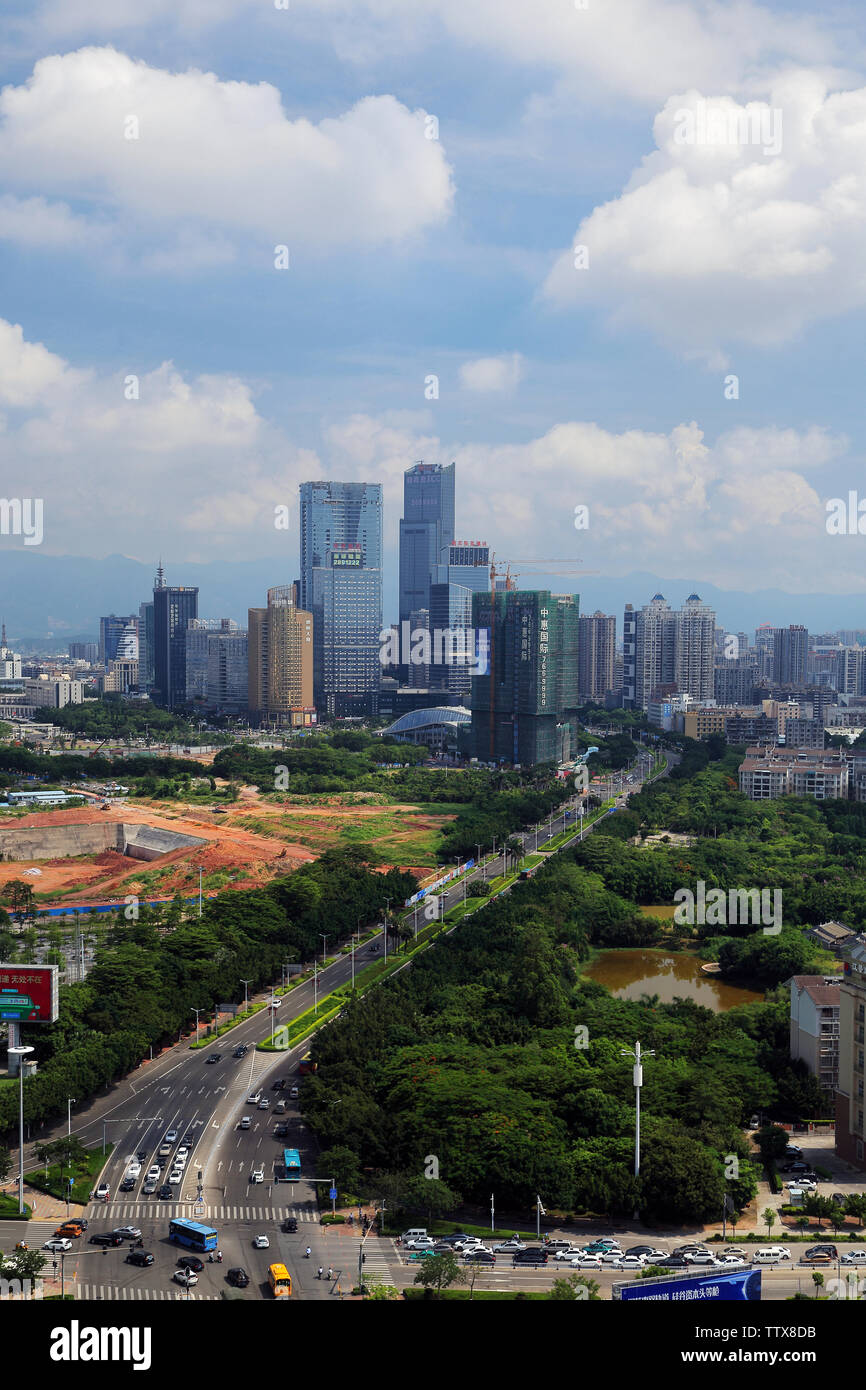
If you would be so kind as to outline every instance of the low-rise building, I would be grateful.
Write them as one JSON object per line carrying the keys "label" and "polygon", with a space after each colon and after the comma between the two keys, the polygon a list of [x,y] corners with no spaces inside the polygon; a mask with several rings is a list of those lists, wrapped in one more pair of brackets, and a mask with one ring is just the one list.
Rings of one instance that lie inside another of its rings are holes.
{"label": "low-rise building", "polygon": [[822,1090],[835,1094],[839,1083],[840,997],[841,977],[807,976],[794,976],[790,981],[790,1053],[792,1060],[801,1060],[818,1080]]}
{"label": "low-rise building", "polygon": [[742,793],[752,800],[772,799],[786,795],[809,797],[818,800],[847,799],[849,786],[849,770],[844,755],[840,752],[782,747],[762,748],[748,746],[745,758],[739,769],[739,786]]}

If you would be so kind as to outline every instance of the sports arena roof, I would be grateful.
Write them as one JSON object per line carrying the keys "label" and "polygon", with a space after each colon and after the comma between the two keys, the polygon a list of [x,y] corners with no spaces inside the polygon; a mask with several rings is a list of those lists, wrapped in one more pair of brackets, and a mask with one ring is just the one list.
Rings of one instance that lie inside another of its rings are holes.
{"label": "sports arena roof", "polygon": [[437,724],[448,724],[457,725],[471,722],[471,711],[461,706],[446,706],[417,709],[407,712],[381,733],[386,734],[398,734]]}

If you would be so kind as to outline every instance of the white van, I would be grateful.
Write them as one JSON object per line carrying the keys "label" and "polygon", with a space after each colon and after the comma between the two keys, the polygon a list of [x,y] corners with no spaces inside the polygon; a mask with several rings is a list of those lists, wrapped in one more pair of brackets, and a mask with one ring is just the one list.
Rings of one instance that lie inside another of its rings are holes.
{"label": "white van", "polygon": [[426,1228],[411,1228],[401,1234],[401,1241],[405,1244],[411,1241],[426,1238],[428,1234]]}
{"label": "white van", "polygon": [[752,1256],[753,1263],[764,1264],[774,1263],[782,1260],[790,1260],[790,1252],[787,1248],[780,1246],[770,1246],[757,1249]]}

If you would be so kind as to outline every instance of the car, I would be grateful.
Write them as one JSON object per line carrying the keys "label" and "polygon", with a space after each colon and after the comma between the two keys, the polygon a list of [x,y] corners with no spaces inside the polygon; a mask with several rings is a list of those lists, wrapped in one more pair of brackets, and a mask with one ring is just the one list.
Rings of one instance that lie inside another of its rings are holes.
{"label": "car", "polygon": [[411,1249],[407,1251],[405,1258],[407,1262],[420,1262],[435,1252],[433,1247],[426,1249]]}
{"label": "car", "polygon": [[[477,1239],[477,1237],[471,1237],[465,1232],[459,1231],[437,1237],[437,1240],[441,1243],[447,1243],[456,1247],[457,1243],[472,1239]],[[512,1237],[508,1239],[516,1239],[516,1237]]]}
{"label": "car", "polygon": [[492,1246],[494,1253],[512,1253],[526,1248],[525,1244],[519,1240],[515,1239],[510,1239],[500,1242]]}
{"label": "car", "polygon": [[827,1253],[818,1253],[811,1255],[805,1254],[801,1256],[800,1263],[805,1265],[823,1267],[832,1266],[834,1262],[834,1258]]}
{"label": "car", "polygon": [[163,1200],[172,1199],[174,1195],[171,1186],[167,1183],[163,1183],[158,1192],[158,1197]]}
{"label": "car", "polygon": [[844,1205],[847,1200],[846,1194],[839,1192],[835,1192],[831,1194],[831,1199],[835,1204]]}
{"label": "car", "polygon": [[273,1084],[272,1089],[274,1091],[281,1091],[285,1088],[286,1084],[285,1078],[277,1078]]}
{"label": "car", "polygon": [[233,1267],[228,1270],[226,1277],[229,1284],[239,1288],[244,1288],[248,1286],[250,1281],[247,1273],[243,1267]]}
{"label": "car", "polygon": [[741,1255],[723,1254],[717,1257],[716,1263],[717,1267],[732,1268],[743,1267],[749,1262]]}
{"label": "car", "polygon": [[195,1137],[191,1131],[184,1137],[183,1144],[189,1149],[193,1145]]}
{"label": "car", "polygon": [[149,1181],[158,1180],[161,1172],[161,1165],[154,1163],[148,1170],[146,1174],[146,1180]]}
{"label": "car", "polygon": [[114,1234],[120,1235],[122,1239],[137,1240],[141,1237],[142,1233],[140,1229],[130,1225],[115,1228]]}
{"label": "car", "polygon": [[269,1249],[269,1239],[267,1235],[259,1235],[253,1238],[253,1246],[257,1249]]}
{"label": "car", "polygon": [[113,1247],[121,1246],[124,1242],[122,1237],[112,1232],[106,1233],[96,1233],[90,1236],[89,1243],[100,1246]]}
{"label": "car", "polygon": [[698,1253],[705,1254],[711,1253],[708,1247],[695,1243],[690,1243],[674,1248],[673,1253],[679,1255],[686,1255]]}
{"label": "car", "polygon": [[290,1089],[289,1094],[291,1099],[297,1099],[299,1096],[299,1089],[297,1085],[293,1085]]}
{"label": "car", "polygon": [[276,1104],[274,1108],[275,1110],[275,1114],[282,1114],[286,1112],[287,1106],[284,1100],[280,1099]]}
{"label": "car", "polygon": [[157,1158],[162,1161],[165,1161],[171,1153],[172,1145],[164,1141],[159,1148]]}
{"label": "car", "polygon": [[250,1183],[264,1183],[264,1171],[262,1167],[250,1170],[249,1179]]}
{"label": "car", "polygon": [[802,1154],[802,1150],[800,1146],[793,1144],[787,1144],[785,1151],[785,1156],[789,1158],[799,1159]]}
{"label": "car", "polygon": [[591,1252],[609,1250],[620,1250],[619,1242],[611,1238],[599,1238],[595,1240],[587,1243],[583,1248],[587,1251]]}
{"label": "car", "polygon": [[780,1246],[770,1246],[766,1247],[760,1247],[753,1252],[752,1259],[754,1263],[765,1264],[773,1263],[784,1260],[791,1260],[790,1252],[787,1248]]}
{"label": "car", "polygon": [[139,1266],[146,1267],[154,1264],[154,1254],[143,1250],[131,1250],[127,1253],[126,1262]]}
{"label": "car", "polygon": [[182,1168],[174,1168],[170,1173],[167,1180],[169,1186],[175,1186],[181,1184],[183,1180],[184,1173]]}
{"label": "car", "polygon": [[613,1261],[613,1267],[625,1270],[640,1270],[644,1268],[646,1263],[644,1257],[636,1255],[625,1255]]}
{"label": "car", "polygon": [[152,1195],[157,1191],[158,1184],[156,1180],[152,1179],[147,1179],[142,1188],[142,1194],[147,1196]]}
{"label": "car", "polygon": [[840,1263],[851,1265],[861,1265],[866,1264],[866,1250],[860,1249],[845,1251],[841,1256]]}
{"label": "car", "polygon": [[177,1142],[178,1136],[177,1130],[172,1129],[165,1134],[164,1143],[173,1144]]}
{"label": "car", "polygon": [[572,1267],[582,1269],[603,1269],[600,1255],[595,1255],[582,1253],[572,1257],[567,1261]]}
{"label": "car", "polygon": [[804,1178],[800,1179],[795,1179],[784,1185],[792,1192],[797,1191],[803,1192],[812,1193],[817,1192],[817,1184],[814,1180]]}
{"label": "car", "polygon": [[280,1124],[276,1126],[274,1133],[274,1137],[281,1138],[289,1137],[288,1136],[290,1132],[290,1128],[288,1124]]}
{"label": "car", "polygon": [[119,1187],[119,1191],[125,1193],[134,1190],[136,1183],[136,1178],[131,1177],[124,1178]]}
{"label": "car", "polygon": [[54,1237],[43,1243],[42,1249],[54,1252],[67,1252],[73,1248],[72,1239],[65,1237]]}
{"label": "car", "polygon": [[[436,1244],[442,1244],[431,1238],[418,1238],[416,1241],[404,1242],[404,1248],[411,1253],[424,1252],[431,1253]],[[466,1253],[470,1249],[474,1248],[474,1245],[468,1245],[462,1253]],[[461,1247],[450,1247],[455,1250],[459,1250]]]}
{"label": "car", "polygon": [[493,1265],[496,1263],[496,1255],[491,1251],[484,1248],[478,1248],[467,1251],[463,1256],[464,1263],[471,1263]]}
{"label": "car", "polygon": [[249,1104],[253,1104],[258,1105],[261,1099],[261,1091],[255,1091],[249,1094],[247,1102]]}
{"label": "car", "polygon": [[623,1259],[626,1258],[621,1251],[610,1251],[600,1254],[599,1258],[602,1267],[618,1267]]}
{"label": "car", "polygon": [[139,1150],[136,1156],[138,1162],[143,1163],[147,1160],[148,1154],[147,1150]]}
{"label": "car", "polygon": [[512,1266],[525,1265],[542,1265],[547,1264],[549,1258],[547,1251],[540,1247],[528,1247],[521,1251],[515,1252],[512,1258]]}
{"label": "car", "polygon": [[553,1257],[555,1261],[566,1262],[571,1260],[584,1253],[581,1247],[573,1245],[566,1249],[557,1251]]}
{"label": "car", "polygon": [[817,1254],[827,1254],[834,1258],[838,1255],[837,1247],[833,1244],[827,1243],[817,1243],[816,1245],[809,1247],[805,1253],[809,1256]]}
{"label": "car", "polygon": [[741,1256],[745,1253],[742,1247],[736,1246],[731,1246],[729,1247],[724,1247],[721,1253],[727,1255],[732,1255]]}
{"label": "car", "polygon": [[100,1183],[96,1188],[94,1194],[95,1199],[108,1201],[110,1198],[110,1189],[108,1183]]}
{"label": "car", "polygon": [[797,1160],[785,1165],[785,1171],[800,1172],[810,1171],[810,1165],[806,1162],[802,1160]]}
{"label": "car", "polygon": [[175,1156],[176,1160],[185,1159],[189,1156],[189,1146],[184,1142],[177,1150]]}
{"label": "car", "polygon": [[212,1053],[206,1060],[206,1064],[210,1065],[218,1063],[221,1060],[222,1054],[218,1053]]}
{"label": "car", "polygon": [[236,1048],[232,1054],[234,1058],[243,1058],[246,1054],[246,1047],[242,1046]]}
{"label": "car", "polygon": [[654,1261],[655,1264],[662,1268],[668,1269],[681,1268],[689,1268],[689,1263],[684,1256],[673,1254],[661,1258]]}
{"label": "car", "polygon": [[640,1245],[627,1248],[625,1252],[625,1256],[639,1255],[649,1259],[654,1259],[663,1258],[666,1252],[648,1245]]}
{"label": "car", "polygon": [[270,1101],[265,1096],[259,1100],[258,1105],[258,1110],[268,1110],[270,1105]]}
{"label": "car", "polygon": [[192,1255],[184,1255],[179,1257],[176,1262],[178,1266],[198,1273],[202,1271],[204,1267],[203,1261],[196,1256]]}
{"label": "car", "polygon": [[572,1242],[562,1239],[544,1240],[544,1248],[550,1255],[561,1250],[569,1250],[572,1246]]}
{"label": "car", "polygon": [[287,1217],[281,1224],[281,1230],[285,1233],[295,1233],[298,1229],[298,1223],[296,1218],[292,1217]]}
{"label": "car", "polygon": [[198,1275],[194,1271],[185,1269],[176,1269],[173,1274],[173,1280],[187,1288],[195,1286],[198,1282]]}
{"label": "car", "polygon": [[54,1232],[54,1238],[73,1239],[80,1238],[87,1226],[87,1221],[81,1222],[77,1220],[71,1220],[61,1224]]}
{"label": "car", "polygon": [[708,1267],[712,1267],[716,1265],[717,1261],[716,1256],[711,1253],[695,1252],[684,1256],[688,1264],[695,1266]]}
{"label": "car", "polygon": [[174,1164],[174,1169],[184,1171],[187,1163],[187,1155],[179,1152],[175,1155]]}
{"label": "car", "polygon": [[245,1115],[240,1120],[237,1127],[242,1130],[247,1130],[251,1128],[251,1116]]}

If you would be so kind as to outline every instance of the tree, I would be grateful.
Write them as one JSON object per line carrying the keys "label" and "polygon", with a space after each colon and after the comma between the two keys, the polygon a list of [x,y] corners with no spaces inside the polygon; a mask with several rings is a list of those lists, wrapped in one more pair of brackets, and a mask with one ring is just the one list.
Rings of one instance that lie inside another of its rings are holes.
{"label": "tree", "polygon": [[776,1219],[776,1213],[775,1209],[771,1207],[766,1207],[762,1214],[762,1219],[766,1225],[769,1238]]}
{"label": "tree", "polygon": [[6,1147],[0,1144],[0,1183],[4,1182],[7,1178],[12,1166],[12,1160],[10,1150]]}
{"label": "tree", "polygon": [[402,1203],[408,1210],[422,1210],[430,1221],[442,1218],[457,1208],[461,1202],[460,1194],[455,1192],[442,1180],[422,1177],[415,1177],[407,1180]]}
{"label": "tree", "polygon": [[818,1271],[812,1271],[812,1280],[815,1286],[815,1299],[818,1299],[820,1290],[824,1285],[824,1276],[822,1272]]}
{"label": "tree", "polygon": [[427,1256],[422,1262],[413,1282],[429,1290],[434,1297],[455,1282],[460,1280],[461,1270],[455,1255],[451,1253]]}
{"label": "tree", "polygon": [[361,1182],[360,1162],[357,1153],[346,1145],[339,1145],[320,1152],[316,1161],[321,1172],[333,1176],[334,1182],[340,1193],[353,1195],[358,1192]]}
{"label": "tree", "polygon": [[547,1296],[551,1301],[600,1301],[600,1285],[595,1281],[577,1274],[555,1279]]}

